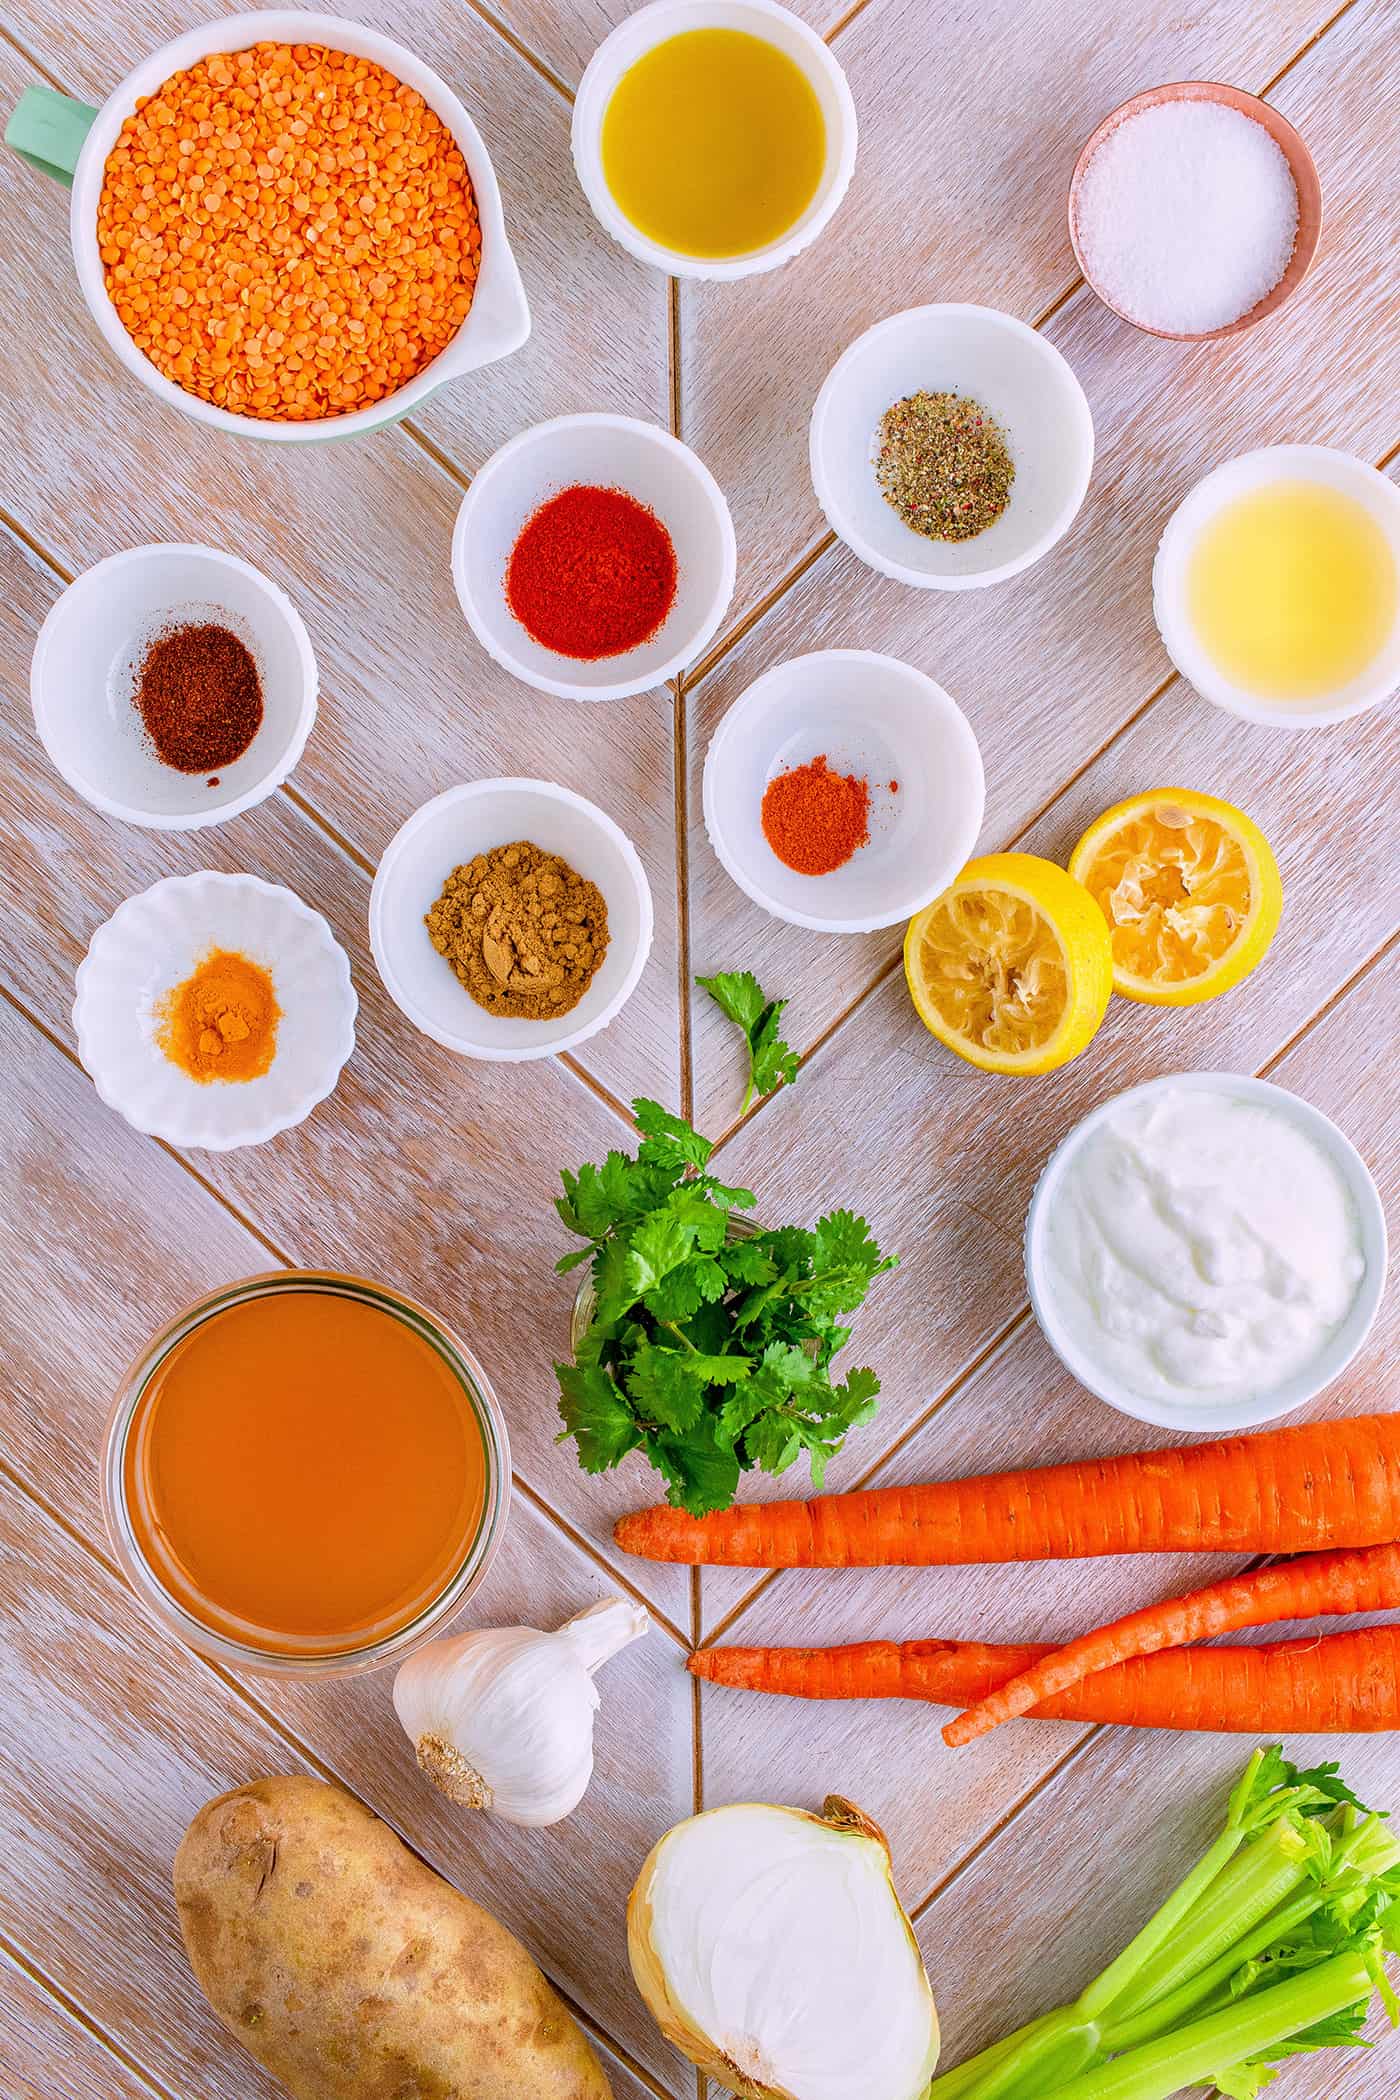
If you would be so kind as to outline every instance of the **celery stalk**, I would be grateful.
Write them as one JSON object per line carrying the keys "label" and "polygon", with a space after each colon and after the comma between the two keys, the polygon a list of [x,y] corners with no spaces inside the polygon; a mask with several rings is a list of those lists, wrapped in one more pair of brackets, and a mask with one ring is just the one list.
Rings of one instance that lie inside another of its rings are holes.
{"label": "celery stalk", "polygon": [[[1072,2003],[1035,2021],[932,2083],[925,2100],[1145,2100],[1160,2067],[1170,2070],[1163,2094],[1191,2081],[1179,2063],[1180,2052],[1208,2051],[1200,2077],[1230,2076],[1230,2091],[1255,2091],[1269,2073],[1249,2061],[1262,2051],[1285,2054],[1351,2042],[1373,1988],[1398,2012],[1383,1966],[1385,1952],[1399,1940],[1400,1844],[1381,1819],[1361,1810],[1329,1765],[1301,1775],[1275,1747],[1256,1751],[1229,1800],[1224,1828],[1209,1849],[1112,1963]],[[1121,2066],[1148,2083],[1120,2088],[1112,2082]],[[1346,1976],[1352,1983],[1349,1999],[1323,2005]],[[1358,2014],[1324,2024],[1341,2006]]]}
{"label": "celery stalk", "polygon": [[1079,2010],[1087,2017],[1098,2017],[1170,1939],[1187,1913],[1221,1873],[1247,1835],[1247,1820],[1255,1787],[1265,1761],[1265,1751],[1256,1748],[1228,1801],[1225,1828],[1201,1859],[1137,1935],[1078,2000]]}
{"label": "celery stalk", "polygon": [[934,2080],[922,2100],[962,2100],[994,2070],[999,2069],[1022,2043],[1038,2031],[1058,2024],[1064,2016],[1058,2011],[1052,2011],[983,2050]]}
{"label": "celery stalk", "polygon": [[1299,1976],[1259,1992],[1166,2037],[1133,2050],[1052,2090],[1054,2100],[1168,2100],[1182,2088],[1209,2082],[1215,2074],[1262,2057],[1292,2037],[1369,1997],[1373,1981],[1364,1955],[1342,1955]]}
{"label": "celery stalk", "polygon": [[1180,1922],[1178,1940],[1137,1980],[1132,1999],[1137,2006],[1146,2006],[1172,1993],[1178,1986],[1212,1964],[1277,1910],[1308,1875],[1311,1850],[1288,1823],[1277,1823],[1239,1852],[1229,1867]]}

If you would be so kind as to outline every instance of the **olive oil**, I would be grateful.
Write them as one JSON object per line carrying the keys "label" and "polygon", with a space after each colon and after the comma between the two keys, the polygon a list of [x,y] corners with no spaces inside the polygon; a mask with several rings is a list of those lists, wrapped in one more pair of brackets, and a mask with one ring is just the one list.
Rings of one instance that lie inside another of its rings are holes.
{"label": "olive oil", "polygon": [[1186,609],[1201,646],[1227,680],[1260,698],[1303,700],[1338,691],[1366,670],[1386,642],[1396,620],[1398,583],[1395,559],[1382,528],[1358,501],[1321,482],[1290,478],[1256,488],[1225,506],[1203,529],[1190,555],[1186,579]]}
{"label": "olive oil", "polygon": [[816,192],[826,158],[826,127],[817,95],[801,68],[767,39],[734,29],[684,31],[649,50],[621,77],[605,109],[601,139],[604,178],[619,209],[645,237],[678,253],[701,258],[732,260],[778,242],[803,215]]}

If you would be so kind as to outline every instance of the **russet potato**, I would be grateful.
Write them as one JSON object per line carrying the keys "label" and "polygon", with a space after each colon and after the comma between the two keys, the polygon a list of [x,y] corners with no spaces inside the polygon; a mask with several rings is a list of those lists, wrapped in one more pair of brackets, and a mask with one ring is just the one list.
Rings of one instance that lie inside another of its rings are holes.
{"label": "russet potato", "polygon": [[418,1860],[382,1821],[344,1791],[303,1775],[259,1779],[208,1802],[190,1825],[175,1856],[174,1889],[184,1940],[197,1981],[222,2022],[297,2100],[610,2100],[610,2087],[587,2040],[519,1942],[497,1921]]}

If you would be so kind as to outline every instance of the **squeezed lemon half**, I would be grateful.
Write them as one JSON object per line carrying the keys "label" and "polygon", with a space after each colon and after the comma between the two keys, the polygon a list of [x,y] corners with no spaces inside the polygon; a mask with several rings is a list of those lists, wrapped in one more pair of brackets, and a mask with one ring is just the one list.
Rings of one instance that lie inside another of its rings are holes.
{"label": "squeezed lemon half", "polygon": [[1136,796],[1111,807],[1083,834],[1070,859],[1070,871],[1088,890],[1103,913],[1111,935],[1114,990],[1126,998],[1153,1004],[1183,1006],[1210,1000],[1240,982],[1261,962],[1279,923],[1284,895],[1277,863],[1264,835],[1248,817],[1226,801],[1194,791],[1166,787]]}
{"label": "squeezed lemon half", "polygon": [[1052,862],[1023,852],[984,856],[968,864],[949,889],[910,921],[904,950],[906,976],[918,1016],[941,1043],[984,1071],[1011,1074],[1039,1074],[1057,1068],[1083,1052],[1102,1020],[1113,983],[1112,950],[1105,918],[1081,883]]}

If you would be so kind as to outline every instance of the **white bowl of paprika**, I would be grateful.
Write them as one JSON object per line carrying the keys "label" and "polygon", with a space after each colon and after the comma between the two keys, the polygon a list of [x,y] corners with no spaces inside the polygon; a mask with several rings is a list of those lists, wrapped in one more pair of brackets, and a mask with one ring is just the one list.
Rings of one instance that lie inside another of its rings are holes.
{"label": "white bowl of paprika", "polygon": [[459,509],[452,551],[454,581],[464,614],[479,642],[505,670],[540,691],[575,700],[614,700],[656,688],[697,658],[718,628],[733,591],[736,565],[735,534],[724,494],[697,454],[670,433],[649,422],[609,413],[585,413],[558,418],[527,428],[500,448],[475,475]]}

